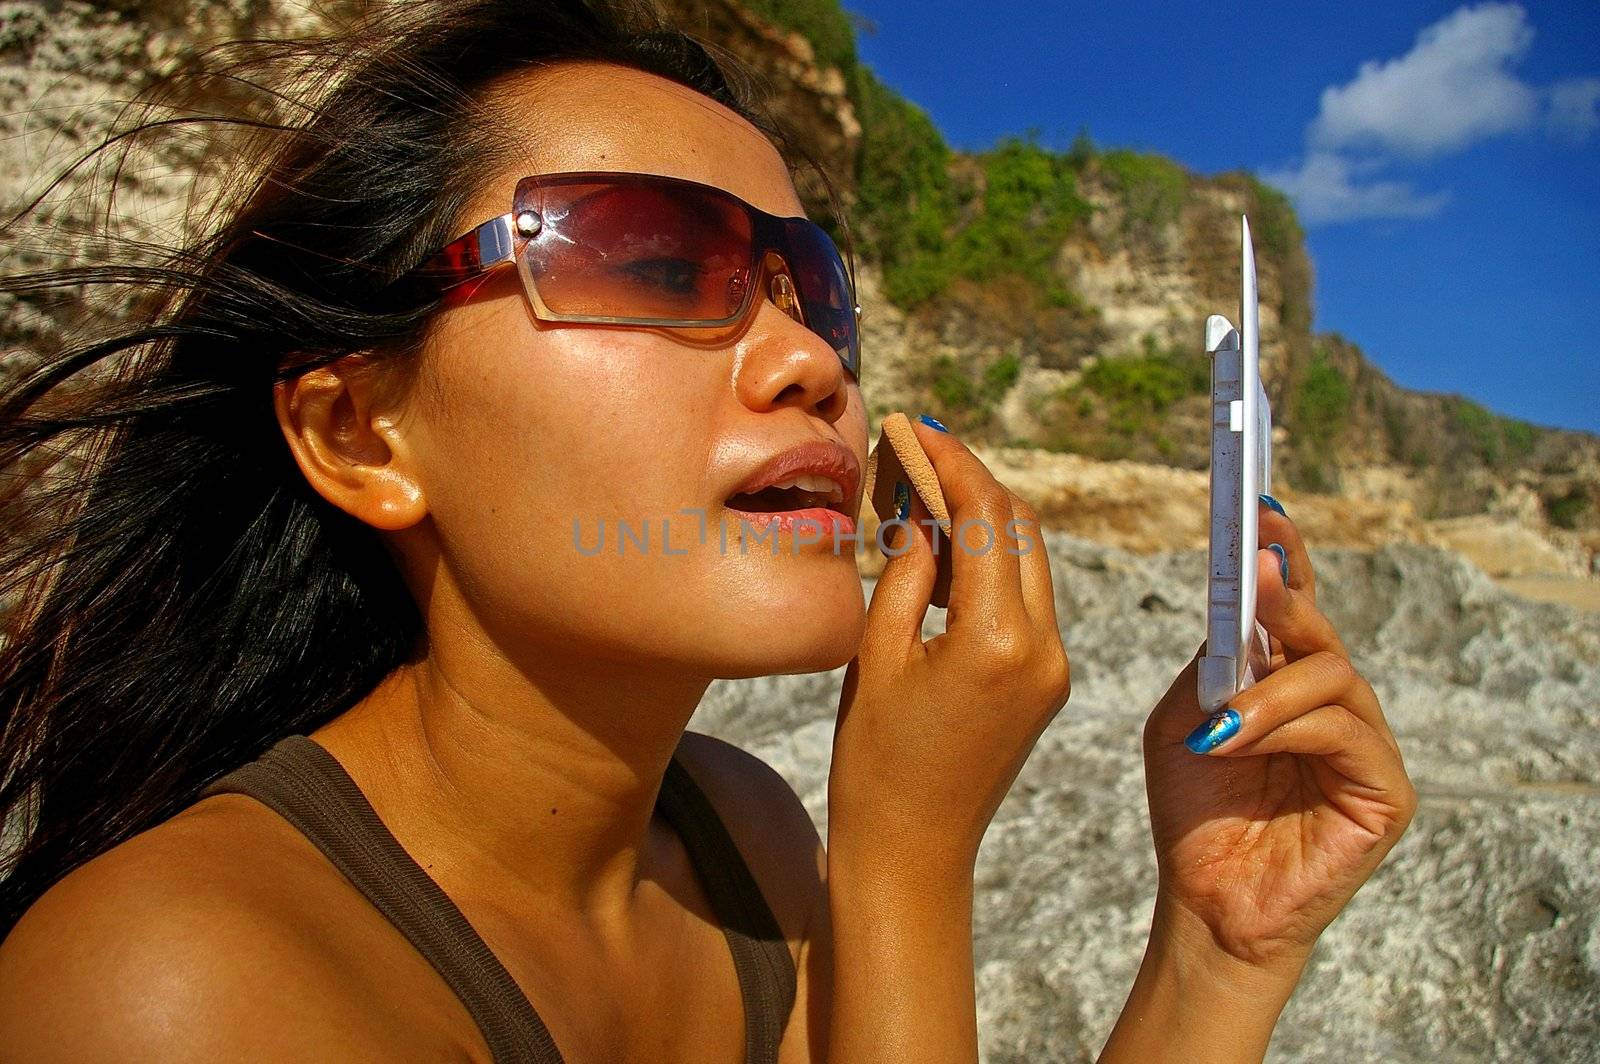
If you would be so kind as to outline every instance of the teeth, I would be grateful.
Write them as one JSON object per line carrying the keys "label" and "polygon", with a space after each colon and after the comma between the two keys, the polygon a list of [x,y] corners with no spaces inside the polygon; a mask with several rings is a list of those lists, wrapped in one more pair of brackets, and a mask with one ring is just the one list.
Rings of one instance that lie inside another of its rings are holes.
{"label": "teeth", "polygon": [[837,482],[825,476],[806,474],[799,474],[792,478],[774,483],[768,487],[783,489],[795,488],[827,496],[834,501],[843,501],[843,489]]}

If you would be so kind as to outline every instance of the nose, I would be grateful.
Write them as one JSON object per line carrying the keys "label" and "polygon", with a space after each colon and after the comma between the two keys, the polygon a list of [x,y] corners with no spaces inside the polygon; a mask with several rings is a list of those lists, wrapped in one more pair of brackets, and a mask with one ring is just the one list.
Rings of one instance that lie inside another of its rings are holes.
{"label": "nose", "polygon": [[794,404],[832,423],[842,416],[848,404],[848,376],[839,357],[823,339],[803,324],[804,314],[789,266],[777,252],[768,252],[762,263],[763,284],[758,280],[758,292],[764,293],[747,339],[750,348],[739,368],[736,388],[742,401],[753,410],[764,411]]}

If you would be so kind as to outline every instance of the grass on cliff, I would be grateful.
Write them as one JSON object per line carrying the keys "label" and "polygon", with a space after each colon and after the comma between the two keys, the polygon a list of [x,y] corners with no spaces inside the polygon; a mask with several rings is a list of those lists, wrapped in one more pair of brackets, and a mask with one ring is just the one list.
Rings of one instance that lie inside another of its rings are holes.
{"label": "grass on cliff", "polygon": [[1452,433],[1462,439],[1473,454],[1486,465],[1499,466],[1515,463],[1530,456],[1537,441],[1538,430],[1531,423],[1495,414],[1475,401],[1458,396],[1450,396],[1446,402],[1446,411]]}
{"label": "grass on cliff", "polygon": [[1579,488],[1573,488],[1561,496],[1545,500],[1545,508],[1547,517],[1552,524],[1560,528],[1571,530],[1579,526],[1581,517],[1590,507],[1591,503],[1586,494]]}
{"label": "grass on cliff", "polygon": [[864,133],[858,165],[856,214],[871,256],[882,265],[886,298],[907,310],[938,298],[958,277],[983,282],[1005,275],[1021,276],[1032,288],[1043,306],[1070,307],[1078,300],[1055,267],[1056,255],[1070,233],[1089,219],[1093,208],[1079,192],[1079,179],[1091,166],[1106,176],[1124,203],[1124,235],[1142,239],[1178,220],[1191,180],[1181,165],[1158,155],[1122,150],[1099,152],[1083,133],[1066,152],[1040,145],[1037,132],[1002,138],[992,149],[972,156],[973,167],[956,167],[956,157],[925,112],[883,84],[866,66],[856,66],[852,85]]}
{"label": "grass on cliff", "polygon": [[931,395],[934,413],[958,431],[978,430],[991,422],[999,403],[1020,377],[1021,364],[1015,351],[1008,351],[984,364],[970,357],[941,354],[926,365],[917,383]]}
{"label": "grass on cliff", "polygon": [[[1163,155],[1116,149],[1089,157],[1110,180],[1124,207],[1123,236],[1147,240],[1179,220],[1189,186],[1189,176],[1182,166]],[[1083,147],[1078,145],[1075,152],[1082,154]]]}
{"label": "grass on cliff", "polygon": [[944,293],[958,277],[983,282],[1008,274],[1024,277],[1045,305],[1070,306],[1075,297],[1053,266],[1056,254],[1072,227],[1088,217],[1090,205],[1078,194],[1076,171],[1066,156],[1037,144],[1036,134],[1006,138],[978,157],[975,178],[959,182],[953,175],[954,155],[926,113],[884,85],[867,67],[857,66],[854,76],[864,137],[858,162],[856,216],[872,255],[882,266],[886,298],[905,308],[916,307]]}
{"label": "grass on cliff", "polygon": [[[1051,449],[1081,453],[1101,459],[1131,459],[1172,462],[1180,458],[1181,446],[1173,415],[1180,404],[1207,394],[1210,387],[1210,362],[1188,351],[1161,347],[1153,337],[1146,335],[1139,352],[1122,357],[1099,359],[1086,367],[1078,381],[1058,391],[1046,419],[1050,427],[1040,444]],[[1203,418],[1205,413],[1197,406],[1191,413]]]}
{"label": "grass on cliff", "polygon": [[1154,415],[1162,413],[1175,402],[1185,397],[1206,392],[1210,386],[1210,362],[1187,352],[1159,348],[1153,337],[1145,336],[1143,352],[1140,356],[1098,360],[1084,371],[1081,384],[1108,402],[1116,410],[1133,415]]}
{"label": "grass on cliff", "polygon": [[1326,350],[1319,348],[1315,351],[1296,392],[1292,396],[1292,423],[1300,439],[1311,447],[1320,450],[1329,446],[1342,432],[1348,420],[1352,393],[1350,381],[1332,361]]}

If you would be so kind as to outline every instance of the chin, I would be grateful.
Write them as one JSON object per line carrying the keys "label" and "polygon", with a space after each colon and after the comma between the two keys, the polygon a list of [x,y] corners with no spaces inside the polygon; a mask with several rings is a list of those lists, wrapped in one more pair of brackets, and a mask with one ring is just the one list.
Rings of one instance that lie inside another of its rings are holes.
{"label": "chin", "polygon": [[745,623],[728,624],[730,617],[720,618],[716,626],[720,631],[721,661],[710,664],[713,675],[729,679],[776,675],[817,673],[834,670],[848,663],[858,653],[865,627],[865,608],[858,593],[855,606],[844,605],[827,612],[817,608],[789,611],[786,617],[757,612]]}

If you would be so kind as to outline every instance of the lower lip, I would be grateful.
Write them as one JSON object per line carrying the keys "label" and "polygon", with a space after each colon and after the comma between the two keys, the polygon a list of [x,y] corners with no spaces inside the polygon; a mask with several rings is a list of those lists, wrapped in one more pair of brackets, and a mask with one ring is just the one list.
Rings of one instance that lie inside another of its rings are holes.
{"label": "lower lip", "polygon": [[815,536],[819,543],[832,542],[834,536],[844,537],[854,534],[856,525],[851,517],[838,511],[823,507],[815,507],[796,510],[775,512],[753,512],[727,507],[730,512],[757,529],[775,528],[781,533],[790,534],[802,532]]}

